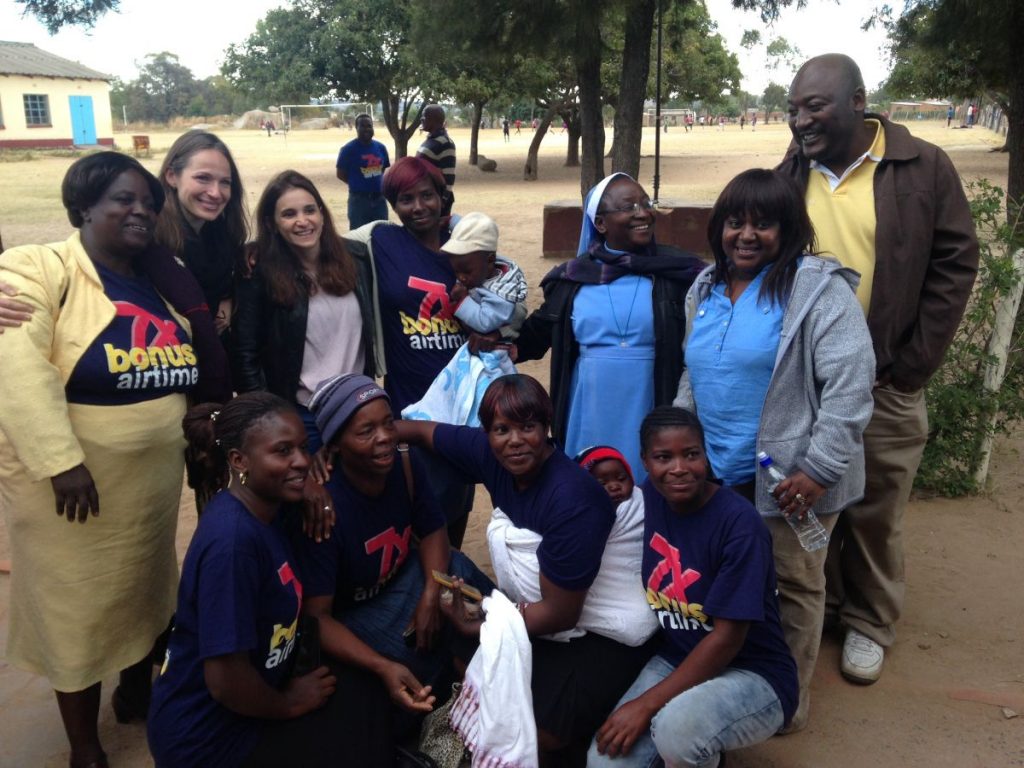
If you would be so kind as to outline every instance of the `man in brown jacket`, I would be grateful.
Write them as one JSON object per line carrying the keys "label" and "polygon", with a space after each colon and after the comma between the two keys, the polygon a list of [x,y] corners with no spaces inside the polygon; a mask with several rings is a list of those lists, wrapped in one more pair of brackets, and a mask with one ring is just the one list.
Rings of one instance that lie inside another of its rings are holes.
{"label": "man in brown jacket", "polygon": [[[849,680],[868,685],[879,678],[886,648],[892,644],[904,597],[902,516],[928,435],[923,387],[939,366],[959,324],[977,273],[978,247],[969,208],[958,175],[946,153],[879,115],[865,114],[866,100],[862,77],[855,61],[845,56],[830,53],[807,61],[796,74],[789,94],[789,123],[794,139],[779,169],[797,180],[803,187],[820,249],[862,273],[858,296],[866,313],[877,362],[874,414],[864,434],[867,478],[863,500],[843,512],[832,535],[826,571],[828,615],[847,628],[840,669]],[[792,649],[800,667],[802,716],[806,720],[805,692],[818,647]]]}

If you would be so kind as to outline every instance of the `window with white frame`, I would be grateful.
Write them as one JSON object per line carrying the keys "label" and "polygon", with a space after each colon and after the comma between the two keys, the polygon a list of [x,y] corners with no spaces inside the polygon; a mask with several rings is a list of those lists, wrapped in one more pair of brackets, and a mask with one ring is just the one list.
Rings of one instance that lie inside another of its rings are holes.
{"label": "window with white frame", "polygon": [[49,105],[47,95],[34,94],[24,94],[23,96],[26,124],[28,126],[50,126],[51,124]]}

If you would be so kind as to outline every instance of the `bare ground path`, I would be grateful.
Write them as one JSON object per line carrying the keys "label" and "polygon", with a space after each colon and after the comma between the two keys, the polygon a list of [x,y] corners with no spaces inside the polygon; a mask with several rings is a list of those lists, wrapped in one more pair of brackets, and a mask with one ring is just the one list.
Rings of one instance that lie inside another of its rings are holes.
{"label": "bare ground path", "polygon": [[[811,722],[806,730],[730,756],[735,768],[862,768],[1024,766],[1024,556],[1024,475],[1020,472],[1024,430],[997,442],[990,487],[984,495],[965,499],[916,500],[907,515],[907,608],[880,682],[864,689],[845,682],[838,673],[839,641],[826,636],[814,683]],[[456,192],[459,211],[484,210],[499,222],[503,252],[520,261],[533,287],[552,265],[540,256],[542,203],[579,196],[577,170],[562,168],[566,137],[554,133],[542,149],[539,182],[521,182],[521,168],[530,139],[528,130],[505,145],[498,130],[482,131],[481,152],[499,161],[496,175],[460,165]],[[733,174],[751,166],[772,166],[789,143],[786,128],[776,124],[742,132],[735,126],[663,134],[662,198],[710,202]],[[52,693],[46,681],[0,663],[0,768],[66,766],[67,747]],[[312,176],[343,226],[345,194],[332,168],[338,147],[354,134],[336,130],[271,137],[256,131],[220,131],[239,161],[251,210],[265,182],[278,171],[291,166]],[[6,245],[62,239],[70,231],[59,202],[59,181],[71,159],[46,157],[27,162],[0,162],[0,225]],[[986,177],[1004,186],[1007,156],[988,152],[1002,140],[983,129],[946,131],[939,123],[913,123],[914,132],[946,147],[964,178]],[[117,726],[107,701],[115,680],[107,680],[100,720],[101,734],[114,766],[150,766],[143,726]],[[489,508],[485,494],[478,493],[467,539],[467,554],[488,566],[483,534]],[[183,500],[178,539],[179,555],[183,555],[196,521],[189,497]],[[9,575],[0,575],[0,658],[6,645]],[[649,189],[653,168],[653,132],[646,131],[641,180]],[[154,171],[175,134],[153,134],[154,158],[143,162]],[[532,363],[522,368],[547,382],[547,365]],[[462,158],[468,150],[468,131],[453,131]],[[0,526],[0,561],[7,557],[6,531]],[[118,136],[118,143],[130,145],[130,137]]]}

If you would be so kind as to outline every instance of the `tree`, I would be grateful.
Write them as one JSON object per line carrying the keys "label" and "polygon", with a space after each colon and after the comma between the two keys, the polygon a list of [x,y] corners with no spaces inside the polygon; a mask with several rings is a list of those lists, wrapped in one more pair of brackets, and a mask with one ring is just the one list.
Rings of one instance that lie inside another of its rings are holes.
{"label": "tree", "polygon": [[411,12],[408,4],[397,0],[379,0],[371,5],[359,0],[297,0],[291,9],[270,11],[246,42],[230,50],[223,72],[237,86],[247,91],[271,94],[281,98],[275,100],[307,103],[311,98],[342,97],[381,104],[383,119],[394,141],[396,158],[407,155],[409,139],[415,134],[423,107],[438,93],[442,77],[431,56],[421,54],[411,42]]}
{"label": "tree", "polygon": [[108,12],[117,10],[120,0],[14,0],[25,7],[22,15],[30,15],[35,17],[46,26],[52,36],[66,26],[77,26],[92,27],[100,16]]}
{"label": "tree", "polygon": [[620,62],[620,77],[618,83],[618,95],[613,126],[614,136],[612,155],[612,171],[624,172],[635,178],[639,176],[640,157],[645,99],[648,94],[648,83],[651,72],[651,48],[657,0],[625,0],[622,10],[625,14],[623,47]]}
{"label": "tree", "polygon": [[775,82],[770,82],[766,87],[762,95],[762,105],[765,111],[765,124],[769,122],[771,112],[786,106],[788,95],[788,88]]}
{"label": "tree", "polygon": [[358,0],[299,0],[297,7],[304,10],[317,24],[314,66],[316,72],[334,92],[381,104],[384,121],[395,143],[396,157],[404,157],[408,151],[408,141],[417,131],[423,107],[438,95],[443,77],[434,62],[443,52],[437,49],[430,55],[419,51],[411,41],[412,16],[409,4],[400,0],[378,0],[371,4]]}
{"label": "tree", "polygon": [[139,69],[139,76],[134,83],[148,97],[149,107],[146,119],[165,122],[174,116],[188,115],[188,105],[198,93],[199,87],[190,69],[181,64],[177,55],[165,51],[160,53],[147,55],[145,62]]}
{"label": "tree", "polygon": [[[493,45],[482,46],[473,37],[477,22],[473,16],[453,6],[450,13],[441,10],[431,1],[418,0],[410,4],[412,15],[411,39],[414,46],[432,60],[442,77],[437,86],[439,92],[454,99],[458,104],[467,104],[472,107],[470,145],[468,155],[468,165],[477,165],[479,132],[485,106],[497,98],[522,95],[517,90],[518,71],[522,65],[522,57]],[[442,50],[437,47],[437,40],[445,40],[447,44]]]}
{"label": "tree", "polygon": [[232,45],[227,49],[221,71],[225,78],[237,89],[249,97],[250,106],[258,106],[264,109],[271,105],[308,103],[311,97],[322,95],[326,89],[325,84],[313,71],[315,25],[307,14],[297,8],[270,10],[263,19],[257,22],[255,31],[242,43]]}
{"label": "tree", "polygon": [[886,89],[894,93],[965,98],[987,95],[1001,106],[1008,118],[1006,149],[1009,153],[1007,192],[1007,220],[1013,223],[1016,243],[1024,244],[1024,220],[1020,215],[1024,201],[1024,47],[1020,44],[1024,31],[1024,8],[1018,0],[908,0],[902,14],[895,18],[881,14],[872,19],[884,23],[892,43],[894,68]]}

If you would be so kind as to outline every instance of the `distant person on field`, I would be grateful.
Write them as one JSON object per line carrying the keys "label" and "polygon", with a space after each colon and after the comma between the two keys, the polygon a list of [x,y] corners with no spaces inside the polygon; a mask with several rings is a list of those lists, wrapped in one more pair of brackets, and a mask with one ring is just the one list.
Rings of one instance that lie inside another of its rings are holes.
{"label": "distant person on field", "polygon": [[339,153],[336,165],[336,177],[348,186],[348,200],[347,209],[350,231],[369,222],[388,219],[387,203],[382,194],[382,180],[384,171],[390,166],[388,151],[384,144],[373,139],[374,134],[373,119],[366,113],[356,116],[355,123],[357,137],[344,145]]}
{"label": "distant person on field", "polygon": [[821,253],[830,253],[862,275],[857,294],[865,313],[876,357],[873,415],[863,435],[867,480],[862,501],[842,511],[832,535],[827,565],[826,619],[839,619],[847,630],[840,663],[843,675],[855,683],[870,684],[880,677],[885,648],[893,644],[905,593],[902,535],[902,517],[927,439],[928,429],[923,387],[938,368],[958,326],[974,283],[978,264],[978,245],[968,204],[957,171],[945,153],[882,116],[866,113],[866,94],[860,70],[851,58],[831,53],[805,62],[792,82],[788,100],[789,124],[794,139],[779,169],[799,182],[803,190]]}
{"label": "distant person on field", "polygon": [[758,119],[758,117],[756,113],[751,117],[751,122],[752,132],[756,131],[756,127]]}
{"label": "distant person on field", "polygon": [[504,140],[506,143],[510,141],[510,123],[507,117],[504,117],[502,121],[502,127]]}
{"label": "distant person on field", "polygon": [[521,132],[522,119],[516,119],[515,122],[516,133],[518,136]]}
{"label": "distant person on field", "polygon": [[429,162],[440,170],[444,177],[446,189],[441,212],[442,217],[450,215],[454,200],[453,186],[455,182],[456,156],[456,146],[447,133],[445,127],[445,111],[438,105],[434,104],[425,107],[421,120],[421,129],[429,134],[417,151],[417,156]]}
{"label": "distant person on field", "polygon": [[947,128],[949,128],[954,117],[955,113],[954,107],[950,104],[947,110]]}

